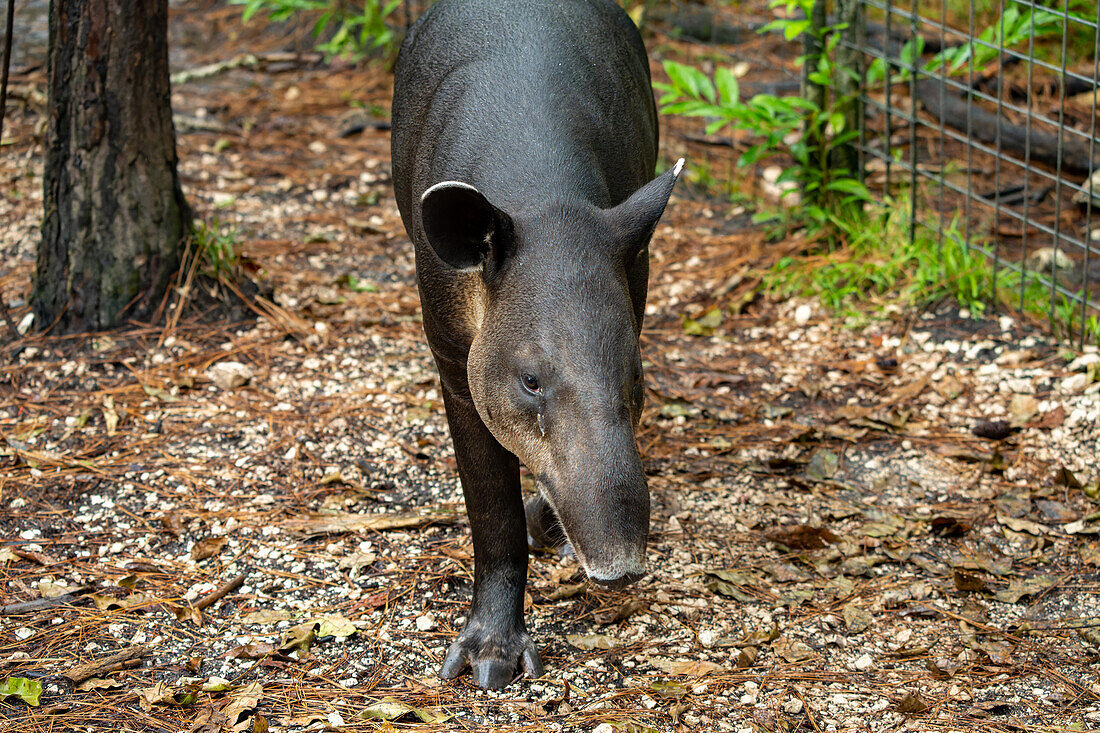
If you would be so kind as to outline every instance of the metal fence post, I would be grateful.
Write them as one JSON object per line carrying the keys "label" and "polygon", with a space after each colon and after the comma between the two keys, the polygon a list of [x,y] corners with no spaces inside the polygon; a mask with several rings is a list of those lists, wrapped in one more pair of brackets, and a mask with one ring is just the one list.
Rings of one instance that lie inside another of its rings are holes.
{"label": "metal fence post", "polygon": [[[835,4],[837,24],[841,26],[841,42],[836,45],[834,62],[841,71],[836,78],[836,94],[838,110],[844,117],[844,132],[855,131],[862,123],[863,110],[861,97],[865,86],[864,70],[860,50],[864,36],[862,0],[836,0]],[[833,148],[831,162],[834,169],[844,169],[852,176],[862,181],[863,175],[859,159],[859,141],[854,138]]]}
{"label": "metal fence post", "polygon": [[[802,34],[802,38],[804,62],[802,68],[802,96],[818,109],[825,109],[829,92],[825,87],[813,82],[810,77],[817,67],[818,61],[825,52],[822,42],[824,30],[827,25],[826,0],[814,0],[810,15],[811,28]],[[825,158],[827,151],[821,132],[813,123],[808,122],[804,127],[803,135],[813,138],[809,141],[816,155],[815,163],[823,170],[827,164]],[[822,192],[818,189],[811,195],[804,188],[802,194],[803,200],[820,198]]]}

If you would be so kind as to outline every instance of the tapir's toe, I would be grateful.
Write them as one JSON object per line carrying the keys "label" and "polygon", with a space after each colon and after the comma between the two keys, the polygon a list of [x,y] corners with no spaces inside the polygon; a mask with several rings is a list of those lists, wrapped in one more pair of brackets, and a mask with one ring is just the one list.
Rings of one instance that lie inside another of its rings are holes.
{"label": "tapir's toe", "polygon": [[453,679],[459,676],[467,666],[466,651],[461,643],[455,642],[449,648],[440,670],[440,676],[445,679]]}
{"label": "tapir's toe", "polygon": [[482,689],[503,689],[512,681],[516,667],[515,662],[498,659],[488,659],[473,663],[472,676],[475,684]]}
{"label": "tapir's toe", "polygon": [[543,669],[537,649],[527,634],[518,634],[503,644],[480,638],[468,629],[450,647],[441,666],[440,676],[445,679],[455,679],[470,667],[474,684],[483,689],[503,689],[513,680],[517,668],[521,668],[528,677],[535,678],[542,676]]}

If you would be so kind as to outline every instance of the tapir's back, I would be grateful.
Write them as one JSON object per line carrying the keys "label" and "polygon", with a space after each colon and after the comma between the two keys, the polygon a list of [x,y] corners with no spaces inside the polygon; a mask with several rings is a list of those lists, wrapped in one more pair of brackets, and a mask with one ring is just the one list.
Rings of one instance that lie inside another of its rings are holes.
{"label": "tapir's back", "polygon": [[657,121],[644,46],[630,18],[612,0],[440,0],[414,25],[402,47],[396,68],[392,129],[392,161],[397,202],[406,221],[410,221],[414,198],[439,180],[460,180],[475,186],[504,209],[518,211],[538,202],[584,198],[603,208],[618,204],[652,177],[656,159]]}

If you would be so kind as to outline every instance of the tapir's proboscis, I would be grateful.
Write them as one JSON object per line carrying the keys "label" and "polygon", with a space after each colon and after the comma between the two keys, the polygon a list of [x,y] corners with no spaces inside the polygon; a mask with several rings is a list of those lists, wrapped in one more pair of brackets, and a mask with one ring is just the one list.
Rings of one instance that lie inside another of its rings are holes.
{"label": "tapir's proboscis", "polygon": [[[639,339],[647,292],[649,242],[683,163],[655,178],[658,126],[645,47],[631,19],[611,0],[440,0],[410,29],[397,61],[392,117],[392,178],[402,218],[414,246],[425,333],[436,363],[470,523],[475,556],[473,595],[465,627],[446,655],[440,674],[454,679],[469,666],[479,687],[500,688],[509,683],[518,669],[539,677],[543,668],[522,616],[529,542],[551,546],[570,545],[592,581],[616,589],[644,576],[650,500],[635,433],[644,400]],[[536,476],[537,494],[524,505],[520,488],[520,461]]]}

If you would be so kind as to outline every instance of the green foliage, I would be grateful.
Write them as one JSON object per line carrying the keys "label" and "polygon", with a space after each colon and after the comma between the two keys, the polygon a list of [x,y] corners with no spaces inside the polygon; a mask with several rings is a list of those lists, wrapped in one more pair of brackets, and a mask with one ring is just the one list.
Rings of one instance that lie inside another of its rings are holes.
{"label": "green foliage", "polygon": [[[1011,8],[1014,3],[1026,8],[1037,7],[1039,15],[1034,18],[1037,25],[1034,51],[1037,58],[1059,65],[1062,54],[1061,38],[1063,30],[1057,14],[1065,12],[1082,22],[1070,22],[1065,30],[1067,34],[1067,51],[1070,59],[1091,58],[1094,50],[1094,25],[1097,21],[1096,0],[945,0],[948,25],[957,28],[967,28],[973,18],[974,27],[993,29],[1000,25],[1001,9],[1007,4]],[[1027,40],[1027,32],[1015,33],[1016,41],[1008,40],[1013,36],[1007,30],[1016,20],[1006,15],[1006,49]],[[984,39],[998,45],[996,35],[989,36],[982,32]],[[1045,16],[1053,16],[1053,21],[1047,25]],[[1049,13],[1042,8],[1048,8],[1056,13]],[[1019,17],[1025,15],[1016,11]]]}
{"label": "green foliage", "polygon": [[199,221],[194,225],[193,234],[197,254],[203,274],[217,280],[234,279],[238,271],[240,260],[236,252],[237,232],[235,228],[222,225],[216,217],[208,224],[204,221]]}
{"label": "green foliage", "polygon": [[1084,325],[1086,338],[1094,343],[1100,343],[1100,317],[1091,314],[1086,320]]}
{"label": "green foliage", "polygon": [[946,65],[950,73],[957,72],[969,63],[976,69],[982,69],[998,58],[1002,48],[1010,48],[1026,42],[1032,36],[1041,37],[1061,34],[1062,22],[1058,15],[1042,9],[1028,9],[1025,13],[1016,5],[1009,4],[997,20],[980,32],[977,38],[964,45],[947,49],[936,55],[925,67],[930,71],[939,70]]}
{"label": "green foliage", "polygon": [[906,305],[918,305],[951,296],[976,313],[982,313],[992,290],[992,270],[979,248],[963,246],[951,227],[949,235],[945,235],[941,246],[934,233],[920,226],[912,239],[909,234],[908,204],[893,203],[882,206],[861,229],[852,231],[847,247],[812,251],[801,257],[787,257],[775,265],[765,279],[765,290],[777,296],[814,296],[830,309],[856,318],[866,306],[900,302]]}
{"label": "green foliage", "polygon": [[[1096,22],[1095,9],[1085,11],[1087,4],[1075,2],[1070,5],[1069,15],[1083,20],[1083,24],[1070,23],[1067,28],[1063,28],[1063,20],[1056,12],[1014,4],[1009,0],[1000,13],[1001,3],[991,4],[984,8],[981,2],[975,3],[975,16],[989,15],[996,11],[976,37],[967,43],[943,50],[926,63],[921,63],[924,47],[924,39],[918,35],[904,44],[898,55],[900,70],[891,75],[891,84],[909,82],[914,68],[929,73],[956,74],[964,70],[986,71],[999,57],[1002,49],[1018,47],[1033,39],[1036,55],[1042,57],[1041,49],[1043,42],[1060,39],[1064,31],[1075,37],[1081,29],[1091,31],[1090,26]],[[881,84],[886,78],[886,65],[883,59],[875,58],[867,69],[866,80],[869,85]],[[954,14],[962,24],[968,23],[968,6],[965,2]],[[1090,32],[1087,47],[1080,49],[1088,57],[1092,52],[1092,36]],[[1062,0],[1049,0],[1059,12],[1063,9]]]}
{"label": "green foliage", "polygon": [[867,309],[884,308],[889,305],[920,306],[950,298],[976,315],[984,314],[990,303],[1000,303],[1053,323],[1055,330],[1068,335],[1084,331],[1088,340],[1100,340],[1100,317],[1093,315],[1081,320],[1081,303],[1086,294],[1082,290],[1071,297],[1051,292],[1050,284],[1011,267],[994,268],[992,253],[977,243],[968,243],[955,221],[940,233],[918,222],[910,236],[909,203],[905,200],[884,202],[859,230],[852,229],[847,246],[840,248],[823,247],[800,256],[782,258],[765,276],[762,289],[777,297],[803,296],[816,298],[828,308],[846,316],[852,324],[863,323]]}
{"label": "green foliage", "polygon": [[[1096,315],[1088,315],[1082,319],[1082,303],[1087,299],[1087,291],[1079,290],[1071,296],[1058,292],[1053,292],[1049,282],[1030,279],[1026,286],[1024,302],[1024,311],[1049,321],[1057,335],[1070,339],[1075,339],[1083,336],[1084,341],[1100,345],[1100,318]],[[1028,297],[1032,289],[1036,292],[1033,297]]]}
{"label": "green foliage", "polygon": [[345,283],[349,289],[355,292],[367,292],[371,293],[378,292],[379,288],[375,283],[368,281],[359,279],[355,274],[348,273],[345,279]]}
{"label": "green foliage", "polygon": [[843,233],[852,221],[856,220],[863,203],[871,200],[871,196],[854,171],[837,163],[835,151],[852,142],[859,132],[848,124],[844,111],[855,97],[836,94],[838,80],[851,72],[836,65],[830,55],[839,41],[843,25],[816,29],[808,19],[814,0],[772,0],[771,7],[785,7],[789,16],[795,16],[795,10],[801,10],[804,16],[775,20],[761,31],[779,30],[790,40],[806,33],[812,33],[825,51],[818,56],[799,58],[799,64],[809,64],[808,80],[825,90],[827,101],[823,104],[798,96],[757,95],[745,101],[741,99],[737,78],[731,69],[723,67],[717,69],[712,79],[695,67],[671,61],[663,62],[670,83],[655,83],[654,87],[661,93],[659,103],[663,113],[708,118],[706,132],[711,135],[728,128],[749,131],[755,141],[739,158],[738,167],[753,166],[776,155],[793,160],[776,182],[796,181],[804,194],[804,204],[797,209],[798,222],[816,231],[824,229],[833,234]]}
{"label": "green foliage", "polygon": [[331,32],[328,40],[318,42],[316,48],[330,57],[342,57],[357,61],[373,53],[381,51],[385,55],[392,53],[396,42],[394,34],[385,21],[401,4],[402,0],[362,0],[355,2],[348,0],[230,0],[231,4],[243,5],[242,22],[248,22],[251,17],[260,12],[265,12],[271,22],[282,22],[298,14],[308,12],[320,13],[312,29],[314,37],[319,39]]}

